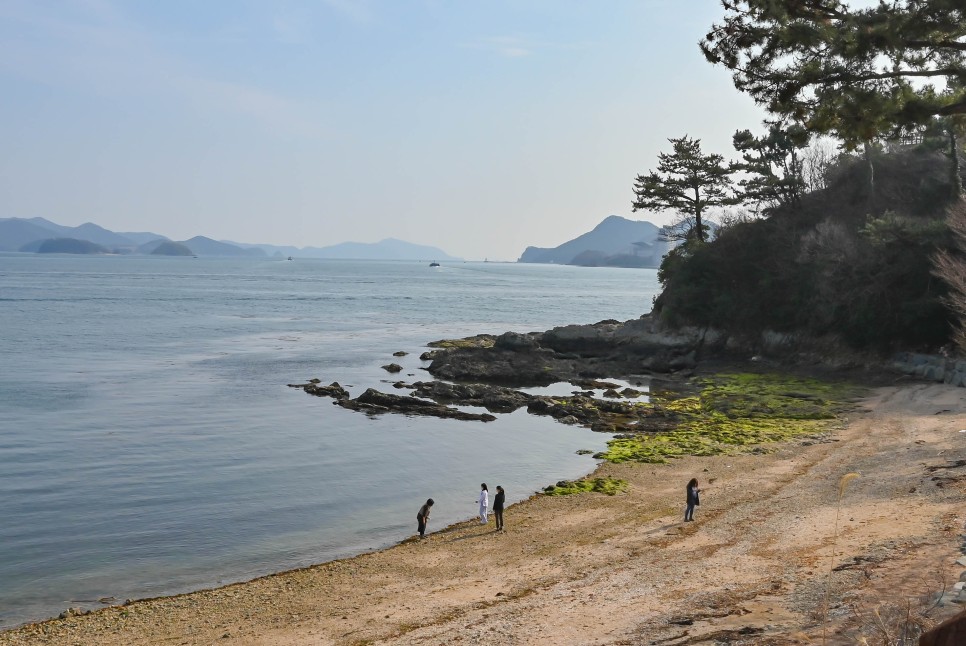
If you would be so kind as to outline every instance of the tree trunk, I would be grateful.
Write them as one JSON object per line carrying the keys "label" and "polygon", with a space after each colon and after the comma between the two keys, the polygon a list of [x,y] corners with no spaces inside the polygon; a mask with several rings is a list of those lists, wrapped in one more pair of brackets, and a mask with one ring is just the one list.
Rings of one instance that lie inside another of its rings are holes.
{"label": "tree trunk", "polygon": [[700,201],[700,189],[696,187],[694,188],[695,195],[695,226],[697,234],[697,238],[700,242],[704,242],[704,235],[702,219],[701,215],[702,209]]}
{"label": "tree trunk", "polygon": [[952,189],[953,197],[957,200],[961,197],[963,192],[960,171],[960,165],[958,151],[958,140],[953,124],[947,128],[950,150],[949,149],[950,161],[950,178]]}
{"label": "tree trunk", "polygon": [[864,144],[864,156],[868,168],[869,178],[869,192],[867,200],[867,209],[870,215],[872,212],[873,202],[875,194],[875,178],[872,146],[867,140]]}
{"label": "tree trunk", "polygon": [[872,148],[870,143],[867,140],[864,144],[864,155],[867,165],[869,173],[869,181],[870,195],[874,194],[875,190],[875,179],[873,159]]}

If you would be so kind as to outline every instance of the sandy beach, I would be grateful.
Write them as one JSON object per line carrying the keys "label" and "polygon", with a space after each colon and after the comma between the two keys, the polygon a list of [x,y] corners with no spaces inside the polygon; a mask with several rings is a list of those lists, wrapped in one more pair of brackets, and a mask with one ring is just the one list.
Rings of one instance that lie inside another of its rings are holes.
{"label": "sandy beach", "polygon": [[[953,603],[934,604],[936,594],[951,590],[965,568],[956,564],[963,543],[966,485],[966,389],[900,380],[899,385],[872,389],[834,434],[765,446],[744,455],[677,459],[667,465],[602,464],[597,474],[627,479],[629,491],[616,495],[535,496],[506,510],[506,533],[470,520],[445,529],[430,523],[428,540],[408,540],[387,550],[216,589],[128,604],[0,632],[0,645],[43,644],[85,645],[176,644],[300,645],[346,644],[704,644],[822,644],[823,628],[830,644],[879,643],[894,627],[893,616],[934,624],[963,607]],[[703,497],[694,523],[683,523],[684,485],[692,476],[699,479]],[[840,499],[840,479],[851,472],[861,475],[848,483]],[[823,622],[828,591],[828,622]],[[412,500],[413,515],[422,501]]]}

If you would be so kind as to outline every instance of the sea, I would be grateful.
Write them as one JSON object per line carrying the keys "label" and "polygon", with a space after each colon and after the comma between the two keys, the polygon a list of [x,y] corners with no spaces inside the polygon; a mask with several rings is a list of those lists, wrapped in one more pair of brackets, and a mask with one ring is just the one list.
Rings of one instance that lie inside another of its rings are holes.
{"label": "sea", "polygon": [[[609,436],[517,411],[487,423],[386,414],[375,417],[344,409],[287,384],[339,381],[354,398],[370,387],[401,394],[391,383],[432,379],[419,357],[430,341],[486,333],[543,331],[559,325],[636,318],[649,311],[659,288],[655,270],[453,261],[431,268],[429,262],[82,256],[0,253],[0,629],[55,616],[69,607],[85,609],[211,587],[384,548],[415,534],[415,513],[429,496],[435,500],[429,531],[475,516],[480,482],[505,487],[508,503],[525,499],[548,484],[590,473],[597,461],[577,450],[602,451]],[[531,392],[571,392],[572,385],[558,384]],[[393,376],[381,367],[395,361],[404,371]]]}

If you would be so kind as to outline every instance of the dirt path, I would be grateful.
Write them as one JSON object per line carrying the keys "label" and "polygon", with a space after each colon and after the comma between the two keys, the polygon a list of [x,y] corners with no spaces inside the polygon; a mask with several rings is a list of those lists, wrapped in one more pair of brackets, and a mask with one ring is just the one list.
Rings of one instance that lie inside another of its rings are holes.
{"label": "dirt path", "polygon": [[[506,534],[468,522],[388,550],[210,591],[141,602],[0,633],[0,644],[227,644],[250,645],[391,644],[687,644],[700,643],[787,644],[821,643],[826,592],[832,562],[828,643],[853,644],[862,636],[875,645],[893,614],[929,609],[929,596],[956,582],[964,568],[955,564],[964,533],[966,474],[966,431],[966,390],[944,386],[912,384],[875,390],[840,433],[825,439],[775,445],[762,454],[683,459],[668,465],[603,465],[599,473],[629,480],[630,492],[612,497],[597,494],[535,498],[506,510]],[[682,523],[684,483],[693,476],[702,482],[702,501],[694,523]],[[949,603],[931,610],[926,621],[935,621],[961,608]],[[849,482],[838,508],[840,478],[851,471],[862,475]]]}

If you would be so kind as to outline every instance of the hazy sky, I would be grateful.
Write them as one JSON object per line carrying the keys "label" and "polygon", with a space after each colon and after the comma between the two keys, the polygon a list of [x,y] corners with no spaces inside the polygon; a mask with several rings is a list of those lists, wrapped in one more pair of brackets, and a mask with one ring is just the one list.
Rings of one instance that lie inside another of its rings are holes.
{"label": "hazy sky", "polygon": [[631,211],[633,177],[654,167],[669,138],[685,134],[702,139],[705,150],[734,157],[730,142],[735,129],[759,129],[762,113],[732,86],[728,71],[706,64],[695,43],[723,13],[717,0],[459,0],[320,0],[259,2],[240,0],[0,0],[0,217],[44,217],[66,226],[92,221],[115,231],[152,231],[180,240],[196,235],[246,242],[323,246],[346,241],[373,242],[388,237],[434,246],[466,259],[516,260],[527,245],[555,246],[591,229],[610,213],[664,223],[668,216]]}

